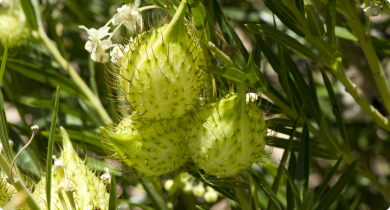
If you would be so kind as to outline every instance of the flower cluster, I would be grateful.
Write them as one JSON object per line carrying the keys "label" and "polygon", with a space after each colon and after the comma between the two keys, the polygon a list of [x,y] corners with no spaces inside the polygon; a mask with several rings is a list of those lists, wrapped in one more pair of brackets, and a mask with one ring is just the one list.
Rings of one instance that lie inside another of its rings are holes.
{"label": "flower cluster", "polygon": [[[117,9],[117,13],[113,17],[105,26],[98,29],[93,28],[89,29],[84,26],[79,26],[79,28],[85,29],[89,36],[89,41],[86,42],[85,49],[91,53],[91,59],[96,62],[107,63],[111,55],[111,60],[114,64],[119,65],[120,60],[124,53],[126,53],[129,49],[128,45],[125,46],[116,44],[113,45],[111,40],[112,36],[116,33],[121,25],[124,25],[128,30],[133,31],[142,30],[143,26],[142,17],[138,8],[140,4],[140,0],[136,0],[133,4],[124,5]],[[106,27],[111,21],[114,26],[118,25],[113,33],[109,33],[110,27]],[[106,50],[113,47],[113,48],[109,55]],[[101,40],[107,36],[110,36],[105,40]]]}

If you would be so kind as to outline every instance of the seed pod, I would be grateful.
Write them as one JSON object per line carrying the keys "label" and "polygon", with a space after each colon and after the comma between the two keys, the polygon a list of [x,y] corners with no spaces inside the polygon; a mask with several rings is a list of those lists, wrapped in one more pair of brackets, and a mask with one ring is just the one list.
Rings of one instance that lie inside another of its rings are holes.
{"label": "seed pod", "polygon": [[121,88],[125,98],[134,111],[146,118],[151,119],[163,119],[178,118],[188,111],[192,109],[200,94],[201,87],[204,82],[204,74],[200,66],[205,66],[205,56],[197,40],[189,33],[185,24],[184,14],[187,6],[187,0],[183,0],[170,24],[154,28],[137,36],[130,44],[130,50],[122,57],[121,66],[118,66],[119,77]]}
{"label": "seed pod", "polygon": [[101,129],[105,137],[114,145],[119,156],[128,165],[133,167],[148,176],[156,176],[172,172],[184,165],[188,158],[186,154],[188,151],[185,140],[186,136],[186,132],[180,128],[178,120],[162,120],[158,122],[150,124],[143,124],[131,118],[135,117],[129,116],[131,117],[126,118],[115,128],[115,132],[111,132],[105,128],[101,127]]}
{"label": "seed pod", "polygon": [[189,148],[191,152],[191,156],[198,167],[202,169],[208,174],[223,177],[235,175],[241,170],[249,167],[259,159],[264,149],[265,143],[264,137],[265,137],[267,130],[265,126],[265,121],[261,110],[251,101],[245,102],[245,89],[242,87],[239,94],[234,94],[215,103],[209,105],[202,110],[203,114],[198,115],[202,124],[193,127],[189,137]]}
{"label": "seed pod", "polygon": [[0,55],[2,55],[4,50],[5,45],[8,38],[8,56],[14,56],[19,53],[23,51],[23,49],[28,43],[30,39],[31,34],[29,29],[23,21],[19,20],[14,15],[8,14],[2,14],[0,17]]}
{"label": "seed pod", "polygon": [[[85,162],[81,160],[74,150],[70,141],[69,137],[64,128],[61,127],[61,131],[63,136],[63,153],[61,157],[55,160],[55,164],[53,166],[53,170],[51,184],[51,209],[62,209],[62,201],[65,201],[68,209],[72,209],[69,201],[74,200],[76,209],[94,209],[96,206],[104,210],[108,209],[109,194],[107,193],[106,186],[85,164]],[[42,209],[46,209],[47,204],[46,199],[45,185],[46,181],[45,177],[43,177],[36,187],[33,195]],[[70,193],[74,199],[69,199],[68,193]]]}

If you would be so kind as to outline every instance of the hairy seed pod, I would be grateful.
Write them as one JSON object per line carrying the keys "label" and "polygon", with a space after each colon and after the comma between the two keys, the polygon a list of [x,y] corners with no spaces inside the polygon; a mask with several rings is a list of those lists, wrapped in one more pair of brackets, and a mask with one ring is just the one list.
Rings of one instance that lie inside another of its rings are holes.
{"label": "hairy seed pod", "polygon": [[188,32],[185,23],[184,15],[187,5],[187,0],[183,0],[171,22],[167,25],[150,29],[150,30],[137,36],[130,44],[130,50],[123,56],[118,70],[121,87],[123,93],[130,106],[142,116],[149,119],[163,119],[178,118],[188,111],[192,109],[199,97],[201,87],[204,83],[204,74],[200,66],[205,66],[205,57],[199,42]]}
{"label": "hairy seed pod", "polygon": [[128,165],[133,167],[148,176],[156,176],[166,174],[174,171],[181,167],[188,159],[187,151],[188,153],[187,145],[185,142],[186,132],[180,128],[178,120],[163,120],[149,124],[143,124],[133,119],[131,116],[126,118],[115,128],[115,132],[112,132],[103,127],[101,129],[106,139],[114,145],[119,156]]}
{"label": "hairy seed pod", "polygon": [[265,121],[261,110],[251,101],[246,104],[245,99],[245,89],[242,87],[239,94],[234,94],[229,97],[203,107],[201,111],[203,113],[198,115],[201,123],[191,129],[189,136],[189,148],[191,152],[191,156],[198,167],[202,169],[208,174],[223,177],[235,175],[241,170],[249,167],[259,159],[264,149],[266,132]]}
{"label": "hairy seed pod", "polygon": [[28,43],[31,37],[29,28],[27,27],[25,23],[13,15],[9,14],[3,14],[1,15],[0,16],[0,55],[3,54],[4,48],[6,44],[8,38],[8,50],[9,54],[7,55],[11,56],[15,55],[21,52],[23,49]]}
{"label": "hairy seed pod", "polygon": [[[51,209],[63,209],[61,201],[65,201],[68,209],[72,209],[70,202],[73,200],[77,209],[94,209],[96,206],[103,210],[108,210],[108,205],[109,195],[106,189],[106,185],[97,177],[95,173],[90,170],[75,152],[70,141],[69,137],[64,128],[61,127],[61,131],[63,136],[63,152],[62,156],[54,161],[51,183]],[[33,195],[42,209],[46,209],[47,204],[45,188],[46,180],[44,176],[36,187]],[[70,199],[68,195],[70,193],[74,199]]]}

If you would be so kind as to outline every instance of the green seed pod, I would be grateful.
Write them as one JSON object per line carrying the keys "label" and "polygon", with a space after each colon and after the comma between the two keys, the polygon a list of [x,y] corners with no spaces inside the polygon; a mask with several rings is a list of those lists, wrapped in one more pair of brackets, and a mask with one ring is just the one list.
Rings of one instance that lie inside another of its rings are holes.
{"label": "green seed pod", "polygon": [[[63,209],[63,203],[67,205],[67,209],[73,209],[71,206],[73,200],[76,208],[77,209],[93,209],[97,207],[103,210],[108,209],[108,205],[109,195],[106,189],[106,185],[97,177],[95,173],[90,170],[75,152],[70,141],[69,137],[64,128],[61,127],[61,131],[63,136],[63,152],[62,156],[54,161],[51,183],[51,209]],[[45,185],[46,181],[45,177],[43,177],[36,187],[33,195],[42,209],[46,209],[47,204],[46,199]]]}
{"label": "green seed pod", "polygon": [[118,68],[120,84],[125,98],[134,111],[146,118],[151,119],[163,119],[178,118],[188,111],[192,109],[199,97],[201,88],[204,83],[205,78],[201,66],[205,66],[205,57],[203,51],[198,42],[187,30],[185,23],[184,15],[187,5],[187,0],[183,0],[171,22],[167,25],[155,28],[139,35],[130,44],[130,49],[122,58],[121,64]]}
{"label": "green seed pod", "polygon": [[185,140],[186,136],[186,132],[179,128],[179,122],[176,120],[162,120],[152,124],[143,124],[129,116],[123,120],[115,129],[115,132],[112,132],[103,127],[101,129],[104,135],[115,147],[120,159],[123,159],[126,164],[133,167],[148,176],[156,176],[166,174],[175,171],[185,164],[189,157],[186,153],[188,150]]}
{"label": "green seed pod", "polygon": [[2,14],[4,15],[0,15],[0,54],[3,54],[4,49],[8,37],[8,51],[10,56],[12,56],[23,50],[24,47],[28,44],[30,36],[30,31],[28,27],[27,27],[25,23],[17,19],[18,18],[13,15],[9,14]]}
{"label": "green seed pod", "polygon": [[238,95],[234,94],[229,97],[212,104],[203,107],[202,114],[197,115],[202,124],[193,127],[190,132],[189,141],[189,148],[191,152],[191,156],[198,167],[202,169],[208,174],[221,177],[232,176],[249,167],[259,159],[264,150],[266,132],[265,121],[262,112],[254,103],[250,101],[246,105],[245,98],[245,90],[243,86]]}

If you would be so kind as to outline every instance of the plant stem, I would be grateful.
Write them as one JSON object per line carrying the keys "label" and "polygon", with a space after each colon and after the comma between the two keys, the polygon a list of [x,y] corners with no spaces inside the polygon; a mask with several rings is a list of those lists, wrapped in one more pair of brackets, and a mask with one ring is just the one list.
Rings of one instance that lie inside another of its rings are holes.
{"label": "plant stem", "polygon": [[147,6],[139,8],[138,11],[140,12],[150,9],[154,9],[161,8],[155,5],[150,5],[152,6]]}
{"label": "plant stem", "polygon": [[225,63],[230,66],[240,70],[242,69],[236,64],[224,53],[220,50],[211,42],[210,42],[207,44],[207,48],[212,52],[220,59]]}
{"label": "plant stem", "polygon": [[[31,193],[27,190],[25,186],[21,181],[21,180],[13,170],[12,172],[13,176],[18,178],[15,179],[17,180],[11,180],[11,184],[15,187],[18,192],[22,192],[26,194],[27,196],[26,202],[31,210],[42,210],[33,197]],[[0,166],[4,171],[8,178],[10,178],[9,175],[11,171],[10,168],[11,170],[10,166],[1,153],[0,156]]]}
{"label": "plant stem", "polygon": [[236,193],[241,205],[241,208],[244,209],[252,209],[251,207],[251,203],[249,198],[250,197],[246,195],[244,190],[241,188],[235,188]]}
{"label": "plant stem", "polygon": [[70,66],[69,62],[64,59],[58,50],[53,44],[51,40],[48,37],[43,28],[44,27],[39,27],[38,29],[38,33],[44,44],[54,57],[64,70],[66,70],[69,74],[73,80],[80,88],[86,96],[88,99],[90,103],[96,110],[104,121],[110,123],[112,122],[112,120],[105,109],[101,103],[100,99],[95,95],[93,93],[91,90],[83,80],[74,69]]}
{"label": "plant stem", "polygon": [[[364,28],[360,21],[356,7],[355,1],[347,0],[339,1],[344,7],[346,9],[347,17],[349,23],[357,38],[358,38],[358,42],[362,49],[365,55],[369,65],[376,84],[378,87],[380,94],[382,98],[382,101],[388,113],[390,113],[390,87],[386,77],[379,59],[373,46],[370,38],[369,31],[365,32]],[[369,22],[369,19],[365,20]]]}

